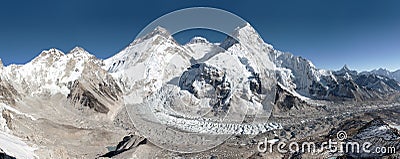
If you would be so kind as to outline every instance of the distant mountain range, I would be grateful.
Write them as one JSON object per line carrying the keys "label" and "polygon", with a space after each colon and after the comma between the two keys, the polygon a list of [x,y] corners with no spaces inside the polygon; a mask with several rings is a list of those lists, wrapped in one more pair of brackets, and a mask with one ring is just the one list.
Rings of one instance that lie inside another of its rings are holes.
{"label": "distant mountain range", "polygon": [[377,69],[370,71],[365,71],[360,73],[363,74],[374,74],[383,76],[394,79],[398,81],[400,81],[400,69],[395,71],[390,71],[386,69],[380,68],[381,69]]}

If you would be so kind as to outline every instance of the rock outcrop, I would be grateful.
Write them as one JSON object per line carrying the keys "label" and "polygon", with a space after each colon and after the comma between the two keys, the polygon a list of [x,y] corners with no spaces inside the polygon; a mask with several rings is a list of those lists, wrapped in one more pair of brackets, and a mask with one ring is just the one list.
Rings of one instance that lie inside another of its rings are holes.
{"label": "rock outcrop", "polygon": [[145,144],[147,143],[147,139],[143,137],[135,135],[127,135],[129,136],[125,136],[122,141],[118,143],[118,145],[114,148],[116,149],[105,154],[100,156],[100,157],[104,157],[111,158],[120,154],[126,151],[134,149],[140,145]]}

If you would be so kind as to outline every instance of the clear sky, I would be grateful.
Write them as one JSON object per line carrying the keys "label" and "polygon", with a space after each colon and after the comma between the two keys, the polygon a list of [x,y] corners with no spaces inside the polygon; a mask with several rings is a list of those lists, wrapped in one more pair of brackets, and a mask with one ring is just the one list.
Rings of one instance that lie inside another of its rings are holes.
{"label": "clear sky", "polygon": [[[364,70],[369,70],[382,67],[391,70],[400,69],[400,1],[396,0],[353,0],[310,0],[294,1],[285,0],[263,1],[213,0],[157,0],[136,1],[86,0],[70,0],[66,1],[52,0],[23,1],[19,0],[1,0],[0,5],[0,57],[6,65],[12,63],[26,63],[39,54],[42,50],[54,47],[66,52],[78,45],[100,58],[106,58],[111,56],[127,46],[140,31],[148,24],[157,18],[174,10],[198,6],[220,8],[236,14],[250,23],[260,34],[264,40],[280,50],[289,52],[310,59],[318,68],[333,69],[339,69],[346,63],[351,69]],[[189,32],[176,35],[177,41],[184,42],[188,40],[190,36],[201,34],[201,31],[187,31]],[[215,34],[211,31],[206,31],[204,35],[212,41],[217,42],[223,39],[223,35]]]}

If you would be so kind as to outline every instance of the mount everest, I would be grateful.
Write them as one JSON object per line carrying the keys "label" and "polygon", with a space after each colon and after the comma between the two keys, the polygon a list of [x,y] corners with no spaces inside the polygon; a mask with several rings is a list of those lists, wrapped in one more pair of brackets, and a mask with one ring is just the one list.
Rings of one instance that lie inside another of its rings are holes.
{"label": "mount everest", "polygon": [[[27,64],[3,66],[0,62],[0,99],[2,114],[0,120],[1,131],[20,140],[21,145],[32,152],[29,158],[43,157],[76,158],[94,157],[108,152],[104,147],[118,143],[121,137],[132,132],[136,135],[144,135],[139,126],[135,126],[136,122],[130,123],[130,119],[145,122],[146,116],[140,119],[138,114],[127,114],[127,105],[133,106],[135,111],[142,111],[143,106],[156,112],[157,121],[181,131],[223,134],[257,135],[283,128],[279,123],[266,122],[270,115],[274,116],[276,105],[289,110],[294,106],[314,105],[321,102],[353,102],[376,101],[392,99],[399,101],[395,97],[400,91],[398,71],[392,73],[381,70],[360,73],[351,70],[346,66],[337,71],[318,69],[308,60],[292,54],[275,50],[272,45],[265,43],[249,23],[235,29],[232,35],[220,43],[211,43],[201,37],[194,37],[188,44],[180,45],[165,28],[158,27],[152,32],[134,41],[117,54],[105,60],[99,59],[78,46],[66,54],[56,49],[46,50]],[[0,142],[0,152],[12,156],[18,156],[21,152],[7,149]],[[219,115],[225,115],[232,111],[235,116],[232,121],[216,123],[220,121]],[[160,101],[166,102],[171,104],[160,104]]]}

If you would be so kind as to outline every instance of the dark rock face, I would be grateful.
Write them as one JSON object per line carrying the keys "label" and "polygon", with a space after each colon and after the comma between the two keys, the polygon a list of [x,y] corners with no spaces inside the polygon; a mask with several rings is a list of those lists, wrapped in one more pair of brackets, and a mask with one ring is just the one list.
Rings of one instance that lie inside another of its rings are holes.
{"label": "dark rock face", "polygon": [[179,81],[179,85],[183,90],[187,90],[198,98],[211,98],[210,105],[217,109],[227,110],[229,103],[228,97],[231,91],[231,86],[230,82],[226,80],[225,72],[214,67],[202,63],[193,65],[186,71],[182,75]]}
{"label": "dark rock face", "polygon": [[119,142],[114,151],[111,151],[99,157],[108,157],[110,158],[122,153],[128,150],[134,149],[135,148],[142,144],[146,144],[147,143],[147,139],[143,137],[134,135],[128,135],[130,136],[125,136],[121,142]]}
{"label": "dark rock face", "polygon": [[12,115],[9,110],[3,110],[1,113],[2,117],[6,120],[6,124],[8,128],[8,129],[12,130],[13,128],[12,119]]}
{"label": "dark rock face", "polygon": [[300,99],[296,97],[290,93],[281,88],[282,87],[278,85],[276,91],[277,89],[276,94],[275,103],[274,103],[276,107],[275,110],[275,112],[286,112],[295,108],[299,108],[299,107],[307,105],[305,102]]}
{"label": "dark rock face", "polygon": [[107,114],[110,110],[109,106],[118,101],[122,95],[122,91],[112,77],[106,74],[105,77],[99,77],[98,75],[94,75],[94,72],[88,72],[88,74],[84,74],[82,78],[68,84],[68,88],[71,90],[67,97],[78,109],[83,109],[87,107],[97,112]]}
{"label": "dark rock face", "polygon": [[103,113],[108,113],[109,110],[103,105],[101,104],[99,104],[98,100],[89,92],[84,90],[84,89],[82,85],[80,85],[79,81],[75,81],[72,85],[70,89],[71,89],[71,93],[66,97],[71,100],[71,102],[75,104],[79,104],[80,106],[87,107],[94,109],[96,110],[94,111],[99,111]]}
{"label": "dark rock face", "polygon": [[262,92],[262,87],[260,79],[258,74],[256,74],[251,77],[250,78],[250,89],[254,94],[258,93],[256,94],[261,94]]}
{"label": "dark rock face", "polygon": [[18,93],[14,87],[0,77],[0,101],[5,103],[13,105],[15,103],[15,99],[19,98],[19,94]]}
{"label": "dark rock face", "polygon": [[71,103],[80,109],[88,108],[92,109],[97,112],[106,114],[110,111],[110,107],[115,105],[119,102],[122,95],[122,91],[115,80],[105,71],[99,67],[96,63],[90,62],[86,63],[82,73],[81,77],[73,82],[68,83],[68,88],[71,90],[67,97]]}
{"label": "dark rock face", "polygon": [[261,94],[262,92],[263,87],[262,87],[260,75],[259,73],[255,72],[254,68],[249,64],[249,60],[245,57],[240,57],[239,59],[242,64],[246,66],[246,70],[250,72],[251,72],[252,75],[249,77],[248,78],[250,82],[250,89],[253,93],[254,94]]}
{"label": "dark rock face", "polygon": [[333,84],[332,85],[332,91],[329,92],[328,96],[332,97],[334,100],[334,97],[338,98],[349,99],[353,99],[357,100],[357,97],[360,95],[357,95],[358,91],[360,91],[358,86],[353,80],[344,78],[340,76],[337,76],[337,82]]}
{"label": "dark rock face", "polygon": [[325,96],[328,92],[328,90],[322,85],[321,84],[314,81],[313,82],[310,88],[309,87],[309,91],[312,96],[318,97]]}
{"label": "dark rock face", "polygon": [[73,85],[71,90],[74,90],[66,97],[72,100],[72,103],[77,103],[82,106],[84,107],[88,107],[95,110],[97,112],[103,113],[107,113],[109,112],[109,108],[108,108],[102,103],[97,99],[93,93],[87,90],[85,90],[84,86],[83,86],[78,82],[80,81],[75,81]]}
{"label": "dark rock face", "polygon": [[237,40],[229,36],[227,36],[227,37],[220,45],[220,47],[225,49],[225,50],[234,45],[235,44],[239,43]]}
{"label": "dark rock face", "polygon": [[0,159],[17,159],[14,157],[10,156],[5,153],[4,154],[0,148]]}

